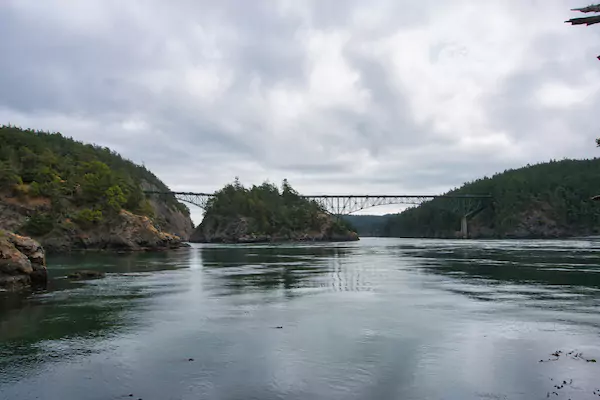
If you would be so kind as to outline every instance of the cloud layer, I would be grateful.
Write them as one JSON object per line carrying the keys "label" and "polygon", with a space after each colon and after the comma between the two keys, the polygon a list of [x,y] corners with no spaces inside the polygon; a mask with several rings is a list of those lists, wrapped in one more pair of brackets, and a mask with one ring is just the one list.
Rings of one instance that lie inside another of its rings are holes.
{"label": "cloud layer", "polygon": [[4,0],[0,7],[0,122],[61,132],[76,139],[108,146],[151,169],[174,190],[213,191],[237,176],[246,184],[287,179],[302,193],[439,193],[473,179],[511,168],[554,158],[595,156],[594,138],[599,135],[595,118],[600,105],[600,28],[573,27],[562,22],[573,15],[560,0],[419,1],[397,0],[354,1],[215,1],[103,0],[69,1]]}

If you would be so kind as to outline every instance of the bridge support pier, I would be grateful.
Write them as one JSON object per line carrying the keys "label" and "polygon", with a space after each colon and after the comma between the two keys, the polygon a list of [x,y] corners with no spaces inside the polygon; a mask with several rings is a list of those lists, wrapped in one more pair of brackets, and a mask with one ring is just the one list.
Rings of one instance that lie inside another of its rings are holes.
{"label": "bridge support pier", "polygon": [[468,239],[468,219],[467,215],[463,215],[461,219],[461,237],[464,239]]}

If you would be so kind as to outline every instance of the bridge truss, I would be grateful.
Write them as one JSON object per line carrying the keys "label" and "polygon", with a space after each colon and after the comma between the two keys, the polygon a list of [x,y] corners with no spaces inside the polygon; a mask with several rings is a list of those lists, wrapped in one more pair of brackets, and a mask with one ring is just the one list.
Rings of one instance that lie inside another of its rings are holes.
{"label": "bridge truss", "polygon": [[[315,202],[328,212],[335,215],[348,215],[369,208],[384,205],[419,205],[435,199],[444,199],[444,206],[457,213],[469,217],[481,210],[492,197],[488,195],[470,195],[465,195],[310,195],[301,197]],[[215,196],[215,194],[187,192],[163,192],[147,191],[146,194],[157,196],[174,196],[177,200],[191,204],[206,210],[208,200]]]}
{"label": "bridge truss", "polygon": [[174,196],[178,201],[188,203],[196,206],[206,210],[208,200],[215,196],[212,194],[205,193],[183,192],[166,192],[148,191],[143,192],[148,195],[157,196],[161,197]]}
{"label": "bridge truss", "polygon": [[320,196],[302,196],[305,198],[316,202],[331,214],[340,215],[348,215],[368,208],[385,205],[420,205],[426,202],[436,199],[444,199],[445,207],[449,207],[452,211],[461,212],[474,212],[485,205],[484,201],[492,196],[468,195],[322,195]]}

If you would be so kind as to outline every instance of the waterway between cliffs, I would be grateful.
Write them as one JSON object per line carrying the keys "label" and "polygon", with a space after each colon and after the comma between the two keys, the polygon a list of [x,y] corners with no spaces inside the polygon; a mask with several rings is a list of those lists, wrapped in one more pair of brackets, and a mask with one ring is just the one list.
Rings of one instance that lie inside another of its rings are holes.
{"label": "waterway between cliffs", "polygon": [[[365,238],[358,242],[261,245],[197,245],[168,252],[112,255],[95,253],[48,257],[49,290],[31,295],[0,293],[0,399],[145,399],[461,399],[593,399],[600,382],[600,240],[524,241],[418,240]],[[74,282],[63,278],[68,272],[93,268],[107,273],[104,279]]]}

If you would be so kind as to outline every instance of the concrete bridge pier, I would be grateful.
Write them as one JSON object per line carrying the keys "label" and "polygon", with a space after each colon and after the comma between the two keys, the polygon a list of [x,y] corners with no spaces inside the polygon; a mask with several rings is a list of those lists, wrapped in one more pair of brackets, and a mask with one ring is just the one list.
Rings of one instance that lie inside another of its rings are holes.
{"label": "concrete bridge pier", "polygon": [[485,204],[480,201],[476,204],[472,204],[468,206],[463,205],[463,209],[459,211],[461,216],[461,227],[460,234],[461,238],[465,239],[469,239],[468,221],[483,210],[485,208]]}
{"label": "concrete bridge pier", "polygon": [[461,237],[464,239],[468,239],[468,215],[463,215],[461,219]]}

